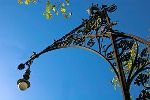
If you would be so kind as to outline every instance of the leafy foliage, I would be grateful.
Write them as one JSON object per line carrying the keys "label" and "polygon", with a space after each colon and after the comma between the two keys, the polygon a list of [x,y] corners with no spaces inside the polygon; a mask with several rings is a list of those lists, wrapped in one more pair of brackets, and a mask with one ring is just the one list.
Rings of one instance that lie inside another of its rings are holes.
{"label": "leafy foliage", "polygon": [[117,76],[115,76],[112,80],[111,82],[114,87],[115,91],[118,85],[119,86],[120,86],[119,81]]}
{"label": "leafy foliage", "polygon": [[37,0],[18,0],[18,3],[21,4],[26,4],[27,5],[31,3],[37,3]]}
{"label": "leafy foliage", "polygon": [[[51,19],[52,18],[54,14],[59,15],[59,12],[63,15],[65,19],[69,18],[72,14],[73,13],[68,12],[66,8],[67,8],[68,5],[69,7],[69,2],[70,4],[69,0],[63,0],[65,1],[58,2],[55,4],[54,4],[50,2],[52,1],[48,0],[46,2],[45,10],[43,14],[44,15],[46,19]],[[28,4],[34,3],[34,4],[38,2],[38,0],[18,0],[18,3],[21,4],[30,5]]]}
{"label": "leafy foliage", "polygon": [[66,9],[66,6],[70,5],[69,4],[69,0],[65,0],[66,2],[65,3],[63,2],[61,3],[60,1],[58,5],[53,4],[49,1],[46,2],[46,6],[45,10],[43,14],[47,19],[51,19],[53,15],[52,11],[57,15],[58,15],[60,11],[61,13],[64,17],[65,18],[67,19],[68,18],[72,15],[72,13],[68,13]]}
{"label": "leafy foliage", "polygon": [[[118,48],[123,48],[123,49],[127,51],[125,53],[124,51],[122,58],[121,57],[122,61],[122,66],[124,66],[124,71],[125,75],[129,74],[130,71],[132,67],[134,59],[136,55],[136,50],[138,45],[136,43],[132,43],[131,41],[131,43],[125,40],[124,40],[120,41],[120,42],[118,46]],[[117,76],[114,76],[114,77],[111,82],[112,82],[112,86],[113,84],[115,91],[116,89],[117,88],[115,87],[120,86],[119,80]],[[119,71],[117,67],[117,73]]]}

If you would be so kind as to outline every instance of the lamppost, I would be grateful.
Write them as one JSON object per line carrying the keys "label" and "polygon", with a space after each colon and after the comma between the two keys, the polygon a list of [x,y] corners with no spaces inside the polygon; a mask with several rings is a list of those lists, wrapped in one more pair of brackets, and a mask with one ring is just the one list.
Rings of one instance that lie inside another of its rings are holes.
{"label": "lamppost", "polygon": [[61,38],[57,40],[56,40],[50,45],[39,53],[33,52],[32,56],[25,63],[21,63],[18,67],[19,70],[25,69],[26,67],[26,71],[22,79],[17,80],[17,84],[20,89],[21,90],[25,90],[30,87],[30,82],[28,81],[30,77],[30,68],[32,64],[35,59],[40,57],[41,55],[54,50],[58,49],[71,47],[76,48],[82,48],[93,52],[97,54],[103,58],[109,63],[117,77],[122,90],[123,99],[126,100],[130,100],[131,98],[130,94],[130,90],[132,83],[143,88],[141,92],[137,98],[137,100],[145,100],[150,99],[150,88],[149,84],[150,72],[150,41],[147,41],[139,37],[130,34],[126,34],[117,30],[113,30],[113,26],[117,24],[117,22],[111,22],[111,20],[108,15],[108,13],[110,13],[114,12],[117,8],[114,4],[109,6],[105,5],[98,7],[98,4],[96,5],[91,4],[93,5],[87,10],[89,14],[89,19],[83,19],[83,20],[82,24],[77,27],[67,34]]}

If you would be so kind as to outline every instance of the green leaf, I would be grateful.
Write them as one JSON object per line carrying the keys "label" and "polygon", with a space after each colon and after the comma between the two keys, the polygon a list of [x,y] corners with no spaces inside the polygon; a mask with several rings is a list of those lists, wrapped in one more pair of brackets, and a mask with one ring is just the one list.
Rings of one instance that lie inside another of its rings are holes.
{"label": "green leaf", "polygon": [[65,8],[61,8],[61,13],[64,14],[66,13],[66,9]]}
{"label": "green leaf", "polygon": [[30,0],[26,0],[25,3],[27,6],[31,1]]}
{"label": "green leaf", "polygon": [[50,13],[46,13],[46,17],[47,19],[51,19],[52,18],[52,14]]}
{"label": "green leaf", "polygon": [[57,12],[59,11],[54,12],[56,13],[56,15],[60,14]]}
{"label": "green leaf", "polygon": [[150,76],[150,71],[149,72],[148,70],[147,75]]}
{"label": "green leaf", "polygon": [[20,4],[23,4],[23,1],[22,0],[18,0],[19,5]]}
{"label": "green leaf", "polygon": [[119,81],[117,76],[115,76],[112,80],[111,82],[114,87],[114,90],[116,90],[116,87],[119,86]]}
{"label": "green leaf", "polygon": [[50,9],[51,7],[50,6],[46,6],[46,12],[49,13],[50,13]]}
{"label": "green leaf", "polygon": [[63,2],[61,6],[64,7],[65,5]]}
{"label": "green leaf", "polygon": [[56,5],[53,5],[52,8],[53,11],[56,12]]}

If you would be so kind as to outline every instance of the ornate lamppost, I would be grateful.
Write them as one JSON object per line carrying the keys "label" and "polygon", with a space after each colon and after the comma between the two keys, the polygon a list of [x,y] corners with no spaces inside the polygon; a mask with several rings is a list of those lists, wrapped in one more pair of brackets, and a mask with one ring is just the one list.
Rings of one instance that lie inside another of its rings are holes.
{"label": "ornate lamppost", "polygon": [[93,5],[92,3],[92,6],[87,10],[89,14],[89,19],[83,19],[83,20],[82,24],[77,27],[67,34],[61,38],[57,40],[46,48],[40,52],[38,53],[33,52],[32,56],[25,63],[21,63],[18,67],[19,70],[25,69],[27,66],[26,70],[27,69],[22,79],[17,80],[17,84],[20,89],[21,90],[25,90],[30,87],[30,82],[28,81],[30,77],[30,68],[32,64],[35,59],[40,57],[41,55],[54,50],[58,49],[71,47],[76,48],[82,48],[93,52],[97,54],[103,58],[109,63],[117,77],[122,90],[123,99],[126,100],[130,100],[131,98],[130,94],[130,90],[132,83],[138,86],[142,87],[142,91],[136,99],[139,100],[150,100],[150,88],[149,84],[150,74],[150,41],[147,41],[139,37],[130,34],[126,34],[117,30],[113,30],[113,26],[117,24],[117,22],[111,22],[111,20],[108,15],[108,13],[110,13],[114,12],[117,8],[114,4],[109,6],[105,5],[98,7],[98,5]]}

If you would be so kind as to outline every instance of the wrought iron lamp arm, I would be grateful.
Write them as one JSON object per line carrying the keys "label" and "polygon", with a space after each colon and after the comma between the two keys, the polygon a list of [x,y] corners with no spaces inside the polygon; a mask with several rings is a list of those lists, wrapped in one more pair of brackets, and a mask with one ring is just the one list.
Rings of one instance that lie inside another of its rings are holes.
{"label": "wrought iron lamp arm", "polygon": [[[97,54],[103,58],[110,64],[117,76],[118,78],[118,73],[116,69],[112,63],[110,62],[109,58],[106,57],[106,53],[105,55],[101,54],[102,53],[89,47],[84,46],[82,45],[83,46],[77,45],[71,45],[73,46],[67,45],[69,46],[56,47],[55,43],[56,41],[53,43],[51,44],[53,45],[50,45],[40,52],[31,57],[31,58],[23,64],[27,65],[31,65],[32,63],[30,62],[32,62],[37,58],[38,58],[42,55],[46,53],[57,49],[66,48],[71,48],[69,47],[74,48],[81,48],[87,50],[96,54]],[[97,36],[92,34],[93,35],[84,35],[76,37],[78,38],[83,38],[81,37],[90,38],[96,38]],[[111,38],[109,36],[105,34],[106,35],[102,34],[104,35],[101,34],[99,34],[98,33],[98,37],[102,37]],[[106,50],[112,45],[113,44],[110,44]],[[59,40],[61,40],[60,38]]]}
{"label": "wrought iron lamp arm", "polygon": [[[148,61],[149,57],[147,51],[148,50],[149,50],[150,53],[150,41],[145,40],[137,36],[130,34],[125,34],[125,33],[114,30],[112,28],[113,25],[116,25],[116,23],[111,22],[107,12],[112,12],[116,10],[116,6],[114,5],[109,6],[104,5],[100,8],[96,5],[92,5],[92,7],[90,7],[88,11],[90,15],[89,19],[83,19],[83,20],[82,24],[77,27],[67,34],[63,36],[63,37],[57,40],[54,40],[54,42],[39,53],[33,52],[33,53],[29,60],[28,59],[25,63],[21,63],[18,67],[19,71],[25,68],[25,65],[27,65],[28,69],[24,76],[27,76],[22,78],[24,79],[20,79],[17,84],[19,85],[22,90],[26,89],[30,86],[30,82],[28,81],[30,73],[30,67],[35,59],[46,53],[57,49],[74,47],[72,48],[81,48],[92,52],[97,54],[103,58],[109,63],[116,75],[119,80],[120,85],[121,83],[122,92],[124,100],[130,100],[130,87],[132,82],[136,77],[136,76],[140,74],[141,75],[136,78],[141,78],[146,77],[146,82],[148,78],[148,76],[147,75],[140,73],[145,70],[150,69],[150,65],[149,67],[150,61]],[[139,48],[140,47],[136,47],[136,55],[133,62],[130,52],[130,50],[134,45],[134,43],[138,44],[138,42],[145,45],[148,49],[144,48],[140,53]],[[132,65],[130,66],[131,68],[128,72],[128,69],[126,74],[126,65],[123,63],[125,62],[129,63],[130,58],[132,61]],[[145,82],[141,81],[140,82],[136,82],[139,86],[139,83],[141,82],[144,87],[144,83]],[[138,62],[142,63],[142,67],[138,67],[139,63],[136,63]],[[139,99],[140,98],[142,98],[140,93]],[[148,97],[142,97],[146,99]],[[142,60],[141,62],[139,61]]]}

